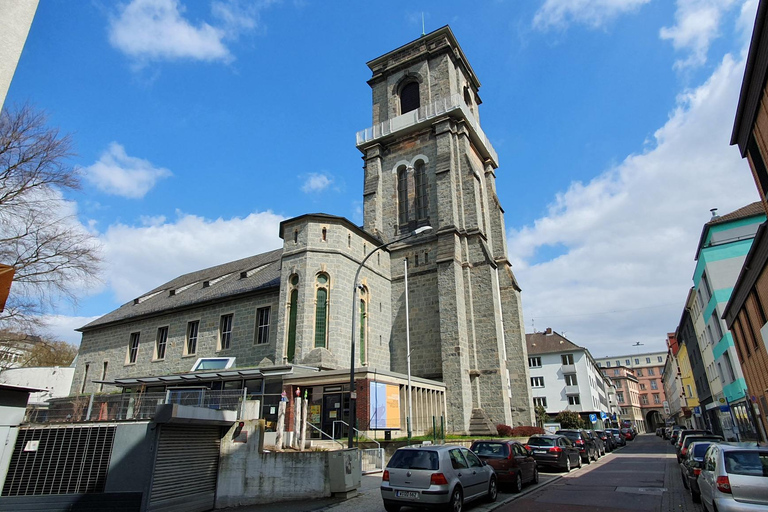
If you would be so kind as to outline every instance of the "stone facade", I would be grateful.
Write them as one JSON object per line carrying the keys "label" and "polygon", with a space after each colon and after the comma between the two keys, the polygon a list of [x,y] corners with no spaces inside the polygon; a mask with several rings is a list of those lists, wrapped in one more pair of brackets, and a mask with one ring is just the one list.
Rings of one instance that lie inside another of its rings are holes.
{"label": "stone facade", "polygon": [[[329,370],[349,368],[352,323],[355,316],[355,366],[403,374],[407,373],[405,275],[407,261],[412,376],[446,383],[447,429],[454,432],[468,432],[473,411],[480,411],[495,424],[533,424],[520,291],[507,256],[503,211],[494,187],[498,157],[479,126],[479,83],[448,26],[370,62],[374,128],[358,134],[358,149],[364,154],[364,224],[361,229],[342,217],[312,213],[284,221],[279,228],[284,247],[280,250],[182,276],[82,328],[83,338],[73,392],[94,390],[91,379],[155,375],[189,371],[197,357],[236,357],[237,367],[299,364]],[[269,341],[258,345],[257,309],[270,306]],[[194,355],[184,355],[189,321],[199,320],[198,348]],[[221,316],[233,314],[230,349],[220,350]],[[159,361],[153,351],[159,327],[169,327],[166,357]],[[418,83],[417,105],[402,115],[400,93]],[[388,248],[376,251],[361,268],[359,302],[353,303],[355,274],[368,254],[385,243]],[[135,363],[129,360],[129,345],[132,332],[140,332],[141,341]],[[431,226],[432,230],[413,237],[414,229]],[[95,375],[107,363],[106,375]]]}

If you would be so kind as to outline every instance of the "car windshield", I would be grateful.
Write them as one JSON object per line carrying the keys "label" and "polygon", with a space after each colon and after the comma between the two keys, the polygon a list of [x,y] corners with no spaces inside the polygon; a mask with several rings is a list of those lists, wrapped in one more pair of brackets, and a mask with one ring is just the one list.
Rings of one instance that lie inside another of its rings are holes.
{"label": "car windshield", "polygon": [[710,441],[722,441],[722,437],[716,436],[686,436],[683,440],[683,447],[687,447],[691,444],[695,442]]}
{"label": "car windshield", "polygon": [[555,439],[551,438],[535,437],[531,437],[528,441],[527,445],[534,446],[554,446],[556,441]]}
{"label": "car windshield", "polygon": [[388,467],[400,469],[412,469],[437,470],[439,465],[439,461],[437,452],[429,450],[419,450],[410,449],[406,450],[397,450],[388,463]]}
{"label": "car windshield", "polygon": [[509,454],[509,447],[507,443],[493,442],[477,442],[472,445],[471,450],[477,455],[490,458],[506,458]]}
{"label": "car windshield", "polygon": [[567,437],[570,439],[576,440],[581,439],[581,436],[579,432],[562,431],[557,434],[562,435]]}
{"label": "car windshield", "polygon": [[764,477],[768,477],[768,452],[760,451],[726,451],[724,454],[726,471],[730,474]]}

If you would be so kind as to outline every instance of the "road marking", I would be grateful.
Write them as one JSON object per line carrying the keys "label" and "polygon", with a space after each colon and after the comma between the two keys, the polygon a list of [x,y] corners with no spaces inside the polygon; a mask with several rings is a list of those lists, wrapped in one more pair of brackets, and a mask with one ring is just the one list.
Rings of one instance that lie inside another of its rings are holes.
{"label": "road marking", "polygon": [[617,487],[616,492],[628,493],[633,494],[657,495],[661,495],[668,490],[665,488],[645,488],[623,487]]}

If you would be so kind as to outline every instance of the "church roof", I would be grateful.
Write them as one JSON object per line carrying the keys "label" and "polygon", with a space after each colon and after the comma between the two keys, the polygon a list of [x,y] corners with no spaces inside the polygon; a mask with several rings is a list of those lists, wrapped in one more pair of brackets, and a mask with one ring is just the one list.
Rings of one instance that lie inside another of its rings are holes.
{"label": "church roof", "polygon": [[583,349],[566,338],[548,328],[545,332],[526,333],[526,339],[528,355],[537,355],[542,354],[563,352]]}
{"label": "church roof", "polygon": [[279,287],[280,279],[282,248],[182,275],[154,289],[113,311],[76,330],[81,332],[135,318],[146,316],[153,316],[221,300]]}

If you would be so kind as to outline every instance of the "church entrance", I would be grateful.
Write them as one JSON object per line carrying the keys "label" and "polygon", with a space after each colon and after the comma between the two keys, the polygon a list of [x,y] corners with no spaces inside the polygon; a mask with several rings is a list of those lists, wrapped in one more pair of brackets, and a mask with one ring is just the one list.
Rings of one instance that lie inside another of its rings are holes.
{"label": "church entrance", "polygon": [[322,430],[336,439],[348,438],[348,429],[347,425],[349,417],[349,394],[348,393],[327,393],[323,395],[322,420]]}

